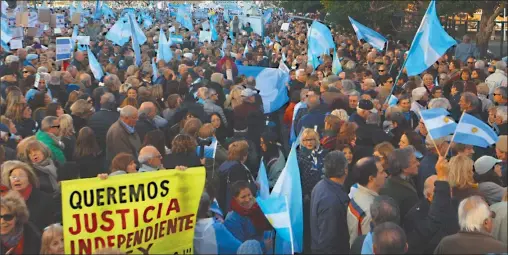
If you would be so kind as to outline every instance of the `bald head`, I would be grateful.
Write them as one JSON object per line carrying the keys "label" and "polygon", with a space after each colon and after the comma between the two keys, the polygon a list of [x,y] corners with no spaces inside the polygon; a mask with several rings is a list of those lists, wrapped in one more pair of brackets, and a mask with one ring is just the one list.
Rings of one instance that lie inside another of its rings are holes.
{"label": "bald head", "polygon": [[153,167],[156,168],[160,167],[161,163],[161,153],[153,146],[149,145],[142,148],[139,153],[138,160],[141,164],[145,164]]}
{"label": "bald head", "polygon": [[152,119],[155,117],[156,113],[156,108],[153,102],[147,101],[148,102],[143,102],[139,108],[139,116],[145,115],[146,116],[150,119]]}
{"label": "bald head", "polygon": [[437,175],[432,175],[425,180],[424,185],[424,196],[430,201],[434,200],[433,199],[435,183],[437,179]]}

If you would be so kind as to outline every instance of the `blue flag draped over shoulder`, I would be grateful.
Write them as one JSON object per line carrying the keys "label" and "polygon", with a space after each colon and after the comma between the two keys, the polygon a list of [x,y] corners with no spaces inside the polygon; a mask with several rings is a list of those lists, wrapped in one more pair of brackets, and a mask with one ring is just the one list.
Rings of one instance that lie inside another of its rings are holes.
{"label": "blue flag draped over shoulder", "polygon": [[444,55],[449,48],[456,44],[456,41],[450,36],[446,32],[442,26],[436,12],[435,1],[432,0],[422,20],[419,28],[414,38],[407,56],[406,64],[405,65],[408,77],[420,74],[437,61],[440,57]]}
{"label": "blue flag draped over shoulder", "polygon": [[381,51],[384,49],[384,46],[387,41],[387,39],[377,32],[369,28],[358,22],[350,17],[349,18],[349,19],[357,36],[358,40],[363,39],[375,48]]}
{"label": "blue flag draped over shoulder", "polygon": [[262,98],[263,103],[264,113],[270,113],[279,110],[289,99],[287,95],[287,90],[285,83],[289,74],[277,68],[267,68],[255,66],[238,66],[239,75],[244,75],[248,77],[252,76],[255,77],[256,83],[256,89],[260,90],[260,95]]}

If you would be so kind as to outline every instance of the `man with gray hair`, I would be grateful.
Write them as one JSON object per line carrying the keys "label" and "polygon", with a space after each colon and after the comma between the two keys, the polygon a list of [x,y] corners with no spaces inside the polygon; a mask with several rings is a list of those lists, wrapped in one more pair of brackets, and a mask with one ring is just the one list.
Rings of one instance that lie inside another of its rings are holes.
{"label": "man with gray hair", "polygon": [[502,61],[497,61],[495,65],[496,70],[495,71],[495,72],[491,74],[487,77],[485,81],[489,87],[490,91],[490,94],[493,94],[495,89],[502,86],[506,87],[507,85],[507,77],[506,70],[507,66],[506,62]]}
{"label": "man with gray hair", "polygon": [[498,106],[493,108],[495,109],[491,110],[493,111],[494,115],[493,119],[489,118],[489,124],[491,125],[498,135],[508,135],[508,119],[507,121],[508,115],[508,107],[506,106]]}
{"label": "man with gray hair", "polygon": [[430,100],[428,104],[428,109],[439,108],[443,108],[449,110],[451,110],[451,105],[448,99],[446,98],[434,98]]}
{"label": "man with gray hair", "polygon": [[406,235],[404,231],[401,227],[394,223],[390,222],[386,222],[375,227],[373,232],[373,253],[377,255],[380,254],[405,254],[408,249],[408,245]]}
{"label": "man with gray hair", "polygon": [[154,119],[157,114],[156,107],[154,103],[150,101],[145,101],[147,102],[144,102],[140,105],[138,113],[139,117],[138,121],[136,123],[135,129],[138,134],[141,141],[143,141],[146,134],[151,131],[154,130],[158,129],[154,120]]}
{"label": "man with gray hair", "polygon": [[50,150],[52,154],[52,159],[57,161],[61,164],[63,164],[67,161],[63,152],[64,145],[58,138],[60,127],[60,121],[58,117],[52,116],[46,116],[41,123],[41,129],[37,132],[35,136],[37,140],[46,145]]}
{"label": "man with gray hair", "polygon": [[149,172],[156,171],[163,168],[162,165],[162,156],[160,152],[153,146],[149,145],[142,148],[139,153],[138,160],[141,166],[140,167],[138,171],[139,172]]}
{"label": "man with gray hair", "polygon": [[506,87],[499,87],[494,90],[493,99],[495,105],[502,106],[506,106],[508,102],[508,92],[507,94],[508,88]]}
{"label": "man with gray hair", "polygon": [[80,90],[90,95],[92,95],[93,92],[91,86],[92,88],[92,79],[90,75],[86,73],[83,73],[79,75],[80,85],[79,83],[80,89]]}
{"label": "man with gray hair", "polygon": [[94,131],[96,138],[98,144],[102,151],[106,151],[106,137],[107,133],[110,128],[118,119],[120,115],[116,108],[115,97],[112,93],[106,92],[100,98],[100,104],[101,108],[97,111],[89,118],[88,122],[88,126]]}
{"label": "man with gray hair", "polygon": [[215,89],[209,87],[206,94],[206,98],[203,105],[204,110],[209,116],[210,114],[215,113],[219,114],[222,120],[222,123],[227,127],[228,124],[227,119],[222,108],[215,103],[219,100],[219,96]]}
{"label": "man with gray hair", "polygon": [[478,97],[474,94],[470,92],[463,92],[461,96],[459,102],[460,111],[463,112],[465,111],[467,113],[481,120],[482,120],[482,118],[479,113],[478,111],[480,104]]}
{"label": "man with gray hair", "polygon": [[444,237],[436,248],[433,254],[497,254],[506,253],[508,248],[506,244],[494,238],[491,234],[493,227],[493,218],[496,217],[492,213],[487,203],[484,199],[479,196],[471,196],[461,201],[458,210],[458,218],[460,229],[459,233]]}
{"label": "man with gray hair", "polygon": [[400,214],[403,218],[409,210],[417,203],[419,198],[416,189],[416,187],[412,178],[418,175],[418,168],[420,164],[415,155],[415,148],[411,145],[402,149],[397,149],[388,157],[390,176],[387,180],[384,186],[379,193],[381,195],[386,195],[392,197],[397,203],[400,209]]}
{"label": "man with gray hair", "polygon": [[337,151],[331,151],[324,159],[324,178],[316,184],[311,194],[310,217],[311,248],[313,253],[318,254],[324,253],[329,254],[349,254],[350,247],[349,242],[349,236],[346,211],[349,202],[349,198],[343,187],[346,178],[348,174],[348,162],[343,152]]}
{"label": "man with gray hair", "polygon": [[118,120],[111,126],[107,133],[106,138],[106,169],[109,169],[109,166],[113,158],[119,153],[123,152],[131,154],[137,160],[139,148],[141,147],[141,142],[138,134],[135,129],[136,124],[138,120],[138,111],[135,107],[131,106],[124,106],[120,111],[120,116]]}

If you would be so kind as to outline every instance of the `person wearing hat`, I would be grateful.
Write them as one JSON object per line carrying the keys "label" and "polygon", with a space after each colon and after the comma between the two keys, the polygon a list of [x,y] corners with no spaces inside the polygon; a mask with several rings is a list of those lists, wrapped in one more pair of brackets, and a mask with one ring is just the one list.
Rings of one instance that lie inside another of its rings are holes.
{"label": "person wearing hat", "polygon": [[502,161],[491,156],[482,156],[475,161],[474,166],[475,171],[474,175],[474,179],[478,184],[478,188],[480,192],[485,198],[489,204],[493,204],[501,201],[504,194],[507,190],[507,187],[502,187],[503,183],[501,179],[501,170],[499,165],[496,165]]}
{"label": "person wearing hat", "polygon": [[264,128],[264,114],[261,110],[256,103],[255,96],[257,92],[251,88],[247,88],[241,91],[242,103],[233,109],[234,123],[233,129],[238,131],[242,130],[246,130],[248,134],[247,137],[256,145],[256,149],[258,149],[259,154],[260,139],[260,135]]}
{"label": "person wearing hat", "polygon": [[27,54],[25,61],[23,63],[24,66],[30,66],[34,67],[37,66],[39,56],[36,54]]}
{"label": "person wearing hat", "polygon": [[507,185],[508,183],[507,167],[508,155],[508,136],[506,135],[500,135],[499,138],[495,148],[497,158],[503,162],[498,163],[501,165],[502,179],[505,185]]}
{"label": "person wearing hat", "polygon": [[428,97],[428,93],[426,88],[424,87],[419,87],[412,90],[412,98],[413,102],[411,104],[411,108],[410,110],[414,112],[417,116],[419,116],[420,110],[425,110],[425,109],[427,105]]}
{"label": "person wearing hat", "polygon": [[349,121],[351,122],[355,122],[359,127],[363,126],[367,124],[366,121],[369,115],[372,111],[374,107],[373,103],[369,100],[365,100],[364,99],[360,100],[357,107],[357,111],[350,116]]}

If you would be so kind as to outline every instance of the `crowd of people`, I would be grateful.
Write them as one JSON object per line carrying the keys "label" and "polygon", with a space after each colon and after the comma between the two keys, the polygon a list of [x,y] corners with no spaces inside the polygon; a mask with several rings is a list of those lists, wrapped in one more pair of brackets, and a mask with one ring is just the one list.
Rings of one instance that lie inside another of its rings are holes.
{"label": "crowd of people", "polygon": [[[265,165],[271,190],[285,167],[291,144],[295,143],[302,190],[304,232],[303,253],[366,254],[419,253],[450,254],[507,253],[507,156],[507,59],[481,59],[468,35],[422,74],[408,77],[401,67],[410,45],[391,41],[383,52],[349,34],[332,31],[343,71],[333,74],[331,55],[322,55],[317,70],[308,64],[307,20],[294,18],[284,12],[273,12],[271,22],[265,25],[263,37],[254,33],[249,24],[242,24],[236,15],[226,22],[222,10],[215,10],[219,40],[201,43],[192,31],[177,26],[175,33],[183,36],[183,43],[170,45],[173,57],[168,63],[160,59],[152,69],[152,62],[156,55],[159,31],[175,27],[176,22],[169,11],[149,11],[156,18],[152,27],[142,29],[148,40],[141,47],[142,64],[137,66],[132,44],[116,45],[104,38],[116,19],[88,19],[88,26],[80,28],[80,34],[91,36],[89,48],[99,62],[105,75],[97,80],[90,67],[88,53],[77,48],[70,60],[55,62],[55,35],[48,29],[39,39],[25,36],[23,49],[9,50],[0,47],[1,135],[0,155],[2,194],[0,202],[0,254],[64,254],[60,181],[84,178],[114,178],[118,175],[205,166],[206,183],[197,214],[193,252],[199,254],[273,254],[273,239],[265,234],[273,229],[255,199],[260,184],[256,180],[261,161]],[[498,142],[487,148],[452,142],[450,136],[433,140],[418,112],[434,108],[446,108],[456,122],[464,111],[482,120],[500,136]],[[265,114],[255,78],[239,74],[238,66],[257,66],[277,68],[282,62],[290,69],[287,87],[289,102],[273,113]],[[218,141],[214,158],[203,157],[198,148],[210,141]],[[288,32],[279,29],[284,22],[291,23]],[[194,21],[194,31],[202,30],[201,21]],[[396,104],[387,104],[391,94],[398,99]],[[70,26],[61,33],[71,36]],[[54,8],[53,12],[70,10]]]}

